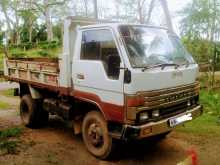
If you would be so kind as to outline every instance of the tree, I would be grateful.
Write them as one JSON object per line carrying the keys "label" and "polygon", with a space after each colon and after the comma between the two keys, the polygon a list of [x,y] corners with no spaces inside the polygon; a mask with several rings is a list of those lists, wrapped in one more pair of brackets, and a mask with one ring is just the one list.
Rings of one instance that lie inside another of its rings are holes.
{"label": "tree", "polygon": [[193,0],[184,10],[179,13],[183,16],[183,17],[181,25],[181,29],[182,35],[184,35],[186,39],[187,37],[188,42],[190,42],[194,40],[201,41],[205,41],[209,46],[206,54],[208,57],[208,61],[206,62],[211,62],[211,69],[209,73],[209,88],[213,88],[214,83],[215,71],[215,67],[216,41],[219,41],[220,33],[219,28],[220,30],[220,18],[219,20],[220,12],[220,5],[219,7],[220,1],[218,0]]}
{"label": "tree", "polygon": [[[35,9],[39,11],[44,15],[46,27],[47,29],[47,39],[48,41],[52,41],[53,39],[53,35],[52,22],[51,11],[53,7],[58,7],[59,5],[59,7],[63,5],[68,1],[66,0],[40,0],[38,1],[31,1],[31,2],[34,6]],[[29,1],[28,3],[30,3]]]}
{"label": "tree", "polygon": [[28,30],[28,41],[31,42],[32,42],[33,37],[32,32],[33,34],[33,30],[34,22],[35,24],[37,19],[38,13],[38,12],[34,7],[33,0],[26,0],[23,4],[22,2],[22,7],[20,7],[19,14],[20,18],[21,17],[23,21],[23,30],[26,29]]}
{"label": "tree", "polygon": [[116,18],[120,20],[124,20],[128,22],[134,22],[143,24],[147,22],[147,17],[150,4],[150,1],[148,0],[116,0],[116,2],[115,2],[117,6],[116,11]]}
{"label": "tree", "polygon": [[0,3],[2,13],[3,12],[7,26],[7,29],[10,36],[11,38],[12,34],[11,21],[11,20],[8,13],[9,9],[9,1],[7,0],[1,0]]}
{"label": "tree", "polygon": [[21,32],[20,24],[19,9],[21,6],[21,1],[19,0],[4,0],[0,1],[0,7],[3,14],[5,18],[6,26],[7,24],[7,29],[10,39],[11,42],[14,43],[19,44],[20,42],[20,30]]}
{"label": "tree", "polygon": [[94,0],[93,4],[94,2],[94,16],[97,20],[98,18],[98,7],[97,0]]}
{"label": "tree", "polygon": [[138,0],[137,3],[137,7],[138,5],[137,9],[139,17],[139,21],[141,24],[145,23],[145,15],[146,17],[144,10],[145,12],[145,4],[146,0]]}
{"label": "tree", "polygon": [[23,27],[25,27],[29,30],[28,31],[29,42],[32,42],[32,38],[33,26],[37,18],[37,16],[35,12],[31,9],[25,9],[27,10],[20,11],[20,14],[24,22]]}

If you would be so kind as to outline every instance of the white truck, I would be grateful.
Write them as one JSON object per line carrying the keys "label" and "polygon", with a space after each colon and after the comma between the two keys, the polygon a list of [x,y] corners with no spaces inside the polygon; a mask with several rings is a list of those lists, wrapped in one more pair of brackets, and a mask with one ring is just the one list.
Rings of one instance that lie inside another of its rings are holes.
{"label": "white truck", "polygon": [[64,23],[64,31],[63,52],[61,56],[55,59],[39,58],[25,58],[21,59],[9,58],[5,58],[4,63],[4,75],[6,79],[20,83],[19,94],[21,99],[20,106],[20,113],[22,121],[26,126],[33,127],[39,126],[47,122],[49,113],[60,115],[63,119],[73,121],[73,125],[75,134],[82,133],[84,142],[89,152],[99,158],[104,159],[108,157],[112,151],[114,142],[113,139],[129,140],[130,139],[142,139],[147,137],[164,135],[172,131],[175,126],[182,124],[195,118],[202,114],[202,107],[199,103],[199,83],[196,81],[198,73],[198,66],[191,56],[186,50],[177,36],[165,28],[142,25],[102,22],[91,19],[72,17],[68,17]]}

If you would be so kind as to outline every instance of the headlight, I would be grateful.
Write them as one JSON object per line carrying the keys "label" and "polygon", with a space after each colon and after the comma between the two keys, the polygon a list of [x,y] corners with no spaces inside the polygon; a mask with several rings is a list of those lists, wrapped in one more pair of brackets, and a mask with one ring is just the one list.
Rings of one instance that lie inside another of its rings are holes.
{"label": "headlight", "polygon": [[187,106],[190,107],[191,105],[191,101],[190,100],[187,102]]}
{"label": "headlight", "polygon": [[152,117],[159,117],[160,113],[159,114],[159,110],[155,110],[153,111],[152,112]]}
{"label": "headlight", "polygon": [[149,119],[149,117],[148,112],[145,112],[141,113],[139,119],[141,120],[139,121],[144,121],[148,119]]}

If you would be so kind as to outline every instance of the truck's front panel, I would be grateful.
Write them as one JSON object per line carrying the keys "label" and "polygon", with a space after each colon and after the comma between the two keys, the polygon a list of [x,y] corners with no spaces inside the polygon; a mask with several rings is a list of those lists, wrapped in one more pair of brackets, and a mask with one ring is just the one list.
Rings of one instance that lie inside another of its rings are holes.
{"label": "truck's front panel", "polygon": [[198,73],[198,66],[190,55],[185,49],[178,38],[178,37],[164,29],[132,25],[122,25],[118,27],[129,62],[127,65],[130,72],[130,82],[125,82],[124,86],[126,111],[125,120],[125,124],[123,127],[123,131],[122,138],[141,138],[164,133],[170,131],[176,126],[191,120],[202,114],[202,108],[199,104],[199,84],[196,80]]}
{"label": "truck's front panel", "polygon": [[[127,120],[137,125],[144,124],[151,121],[155,122],[167,118],[183,113],[197,106],[198,105],[199,95],[199,85],[197,82],[192,84],[180,86],[172,88],[168,88],[164,89],[145,92],[139,92],[135,95],[131,96],[128,95],[127,100],[128,104],[127,111]],[[139,101],[138,105],[132,105],[131,100],[137,98],[137,96],[140,101]]]}
{"label": "truck's front panel", "polygon": [[123,85],[127,94],[133,94],[139,91],[150,91],[157,90],[179,86],[190,84],[194,83],[198,74],[198,66],[197,64],[193,64],[189,66],[180,66],[177,68],[173,67],[175,66],[170,66],[163,69],[161,69],[161,67],[150,69],[147,70],[143,72],[142,69],[130,69],[132,70],[131,83]]}
{"label": "truck's front panel", "polygon": [[185,123],[186,121],[190,121],[197,117],[201,115],[202,111],[202,107],[199,103],[199,91],[200,87],[198,82],[196,82],[189,84],[170,88],[166,88],[158,90],[137,92],[135,95],[126,95],[126,103],[127,107],[126,112],[126,123],[127,123],[124,127],[124,133],[122,138],[142,138],[159,134],[167,132],[173,129],[177,125]]}

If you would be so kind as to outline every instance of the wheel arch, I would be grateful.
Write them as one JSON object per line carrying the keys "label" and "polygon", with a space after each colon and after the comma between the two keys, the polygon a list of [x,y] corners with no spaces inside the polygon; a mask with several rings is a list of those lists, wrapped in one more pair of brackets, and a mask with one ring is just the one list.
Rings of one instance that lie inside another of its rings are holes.
{"label": "wheel arch", "polygon": [[19,83],[20,88],[19,89],[19,93],[21,98],[23,95],[30,94],[33,99],[41,99],[42,97],[42,96],[38,90],[30,85],[26,83]]}

